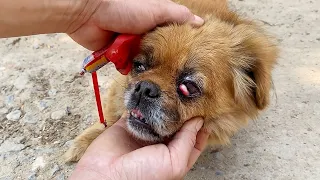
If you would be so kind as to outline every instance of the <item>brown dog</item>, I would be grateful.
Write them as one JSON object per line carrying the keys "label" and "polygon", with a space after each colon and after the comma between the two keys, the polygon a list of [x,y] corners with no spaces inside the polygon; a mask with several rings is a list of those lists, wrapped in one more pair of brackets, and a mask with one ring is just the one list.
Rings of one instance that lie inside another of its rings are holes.
{"label": "brown dog", "polygon": [[[185,121],[193,117],[200,116],[204,118],[205,122],[204,127],[210,134],[209,140],[211,144],[217,144],[224,145],[229,143],[229,138],[250,119],[256,118],[259,111],[265,109],[269,102],[269,91],[271,87],[271,73],[277,57],[277,49],[268,36],[255,24],[247,20],[242,19],[228,9],[226,0],[180,0],[179,2],[192,10],[195,14],[199,15],[205,19],[205,25],[199,28],[193,28],[189,25],[170,25],[163,27],[159,27],[145,36],[142,41],[141,52],[135,59],[132,71],[129,76],[123,76],[119,74],[109,91],[104,102],[104,112],[108,125],[112,125],[124,112],[129,111],[127,122],[129,131],[136,137],[150,143],[160,142],[169,137],[179,130]],[[76,138],[74,143],[65,155],[67,161],[78,161],[91,142],[106,129],[98,122]]]}

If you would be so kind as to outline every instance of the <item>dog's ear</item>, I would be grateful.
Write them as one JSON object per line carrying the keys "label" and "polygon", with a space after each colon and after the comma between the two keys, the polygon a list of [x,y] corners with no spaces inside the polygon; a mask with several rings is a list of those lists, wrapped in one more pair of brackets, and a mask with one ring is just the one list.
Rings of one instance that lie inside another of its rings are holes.
{"label": "dog's ear", "polygon": [[252,24],[241,24],[234,27],[231,34],[232,50],[233,53],[232,58],[232,66],[234,73],[234,87],[235,97],[236,101],[240,103],[244,106],[249,108],[250,104],[248,103],[253,101],[255,106],[262,111],[269,103],[269,93],[271,86],[272,80],[272,76],[271,74],[273,66],[276,62],[276,60],[278,53],[278,49],[272,41],[263,31]]}

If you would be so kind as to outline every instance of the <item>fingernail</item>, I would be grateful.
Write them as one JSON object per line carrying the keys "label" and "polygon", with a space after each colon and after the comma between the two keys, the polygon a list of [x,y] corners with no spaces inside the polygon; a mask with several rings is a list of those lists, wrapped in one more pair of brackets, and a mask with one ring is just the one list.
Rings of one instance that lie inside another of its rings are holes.
{"label": "fingernail", "polygon": [[194,20],[193,21],[194,25],[198,26],[202,26],[204,24],[204,20],[200,17],[196,15],[194,15]]}
{"label": "fingernail", "polygon": [[203,124],[203,119],[201,118],[199,118],[198,123],[197,121],[196,128],[197,132],[202,128]]}

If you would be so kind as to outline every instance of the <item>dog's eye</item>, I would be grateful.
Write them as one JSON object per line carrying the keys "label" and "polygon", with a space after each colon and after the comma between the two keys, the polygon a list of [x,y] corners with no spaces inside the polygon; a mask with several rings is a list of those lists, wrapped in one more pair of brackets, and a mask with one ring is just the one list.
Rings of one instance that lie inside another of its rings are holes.
{"label": "dog's eye", "polygon": [[133,63],[133,68],[136,73],[140,73],[146,70],[145,66],[141,63],[137,61],[136,61],[134,62]]}
{"label": "dog's eye", "polygon": [[200,95],[201,93],[199,86],[194,82],[192,81],[186,80],[188,81],[184,81],[179,85],[179,89],[180,93],[186,97],[196,97]]}

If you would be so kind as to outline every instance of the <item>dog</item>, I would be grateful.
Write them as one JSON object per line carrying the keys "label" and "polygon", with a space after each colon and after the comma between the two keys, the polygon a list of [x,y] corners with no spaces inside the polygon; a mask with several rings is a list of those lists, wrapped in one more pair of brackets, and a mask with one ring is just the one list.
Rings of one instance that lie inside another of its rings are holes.
{"label": "dog", "polygon": [[[199,28],[194,28],[187,24],[180,25],[174,24],[158,27],[145,35],[141,42],[141,51],[133,60],[132,70],[128,76],[122,76],[119,72],[103,100],[104,114],[109,126],[115,123],[123,113],[128,112],[127,121],[127,128],[133,136],[149,144],[162,142],[176,133],[182,126],[184,122],[193,117],[203,117],[204,121],[203,127],[210,135],[207,145],[226,145],[230,143],[230,139],[238,130],[246,125],[248,121],[256,119],[261,111],[265,110],[269,104],[269,94],[272,87],[272,71],[276,63],[278,55],[278,49],[272,38],[260,27],[252,21],[242,18],[228,8],[227,0],[180,0],[177,2],[187,7],[194,13],[205,19],[205,24]],[[78,161],[92,141],[106,129],[99,121],[79,135],[65,155],[66,162]]]}

